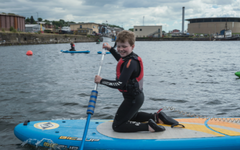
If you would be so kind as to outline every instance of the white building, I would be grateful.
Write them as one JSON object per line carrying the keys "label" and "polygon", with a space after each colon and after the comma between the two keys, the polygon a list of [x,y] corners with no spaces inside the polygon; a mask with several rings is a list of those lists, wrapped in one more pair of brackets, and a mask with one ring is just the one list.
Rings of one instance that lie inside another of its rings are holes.
{"label": "white building", "polygon": [[153,26],[134,26],[134,32],[136,37],[162,37],[162,26],[155,26],[151,25]]}
{"label": "white building", "polygon": [[38,24],[25,24],[25,32],[37,32],[41,31],[41,27],[42,28],[42,32],[43,30],[44,32],[45,28]]}

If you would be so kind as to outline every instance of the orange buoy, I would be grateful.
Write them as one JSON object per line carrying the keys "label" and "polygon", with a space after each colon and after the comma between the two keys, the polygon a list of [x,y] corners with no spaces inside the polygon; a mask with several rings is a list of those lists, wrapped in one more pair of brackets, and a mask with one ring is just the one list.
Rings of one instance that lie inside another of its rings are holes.
{"label": "orange buoy", "polygon": [[34,53],[30,50],[28,50],[26,54],[27,55],[32,55]]}

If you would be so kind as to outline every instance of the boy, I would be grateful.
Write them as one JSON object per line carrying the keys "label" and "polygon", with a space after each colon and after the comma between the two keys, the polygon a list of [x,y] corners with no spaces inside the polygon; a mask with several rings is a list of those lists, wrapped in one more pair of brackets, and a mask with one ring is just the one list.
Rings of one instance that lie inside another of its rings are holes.
{"label": "boy", "polygon": [[[95,83],[104,85],[113,88],[117,89],[122,93],[124,100],[118,109],[113,122],[112,127],[114,131],[119,132],[130,132],[145,131],[158,132],[166,130],[164,127],[156,124],[156,123],[164,123],[173,125],[177,125],[178,122],[167,116],[163,112],[152,114],[147,113],[143,112],[138,112],[144,101],[143,84],[143,63],[141,58],[136,54],[132,52],[135,46],[135,36],[133,32],[124,30],[118,33],[116,41],[117,43],[117,51],[113,48],[107,43],[103,43],[103,47],[110,51],[115,58],[118,62],[116,72],[117,75],[116,80],[108,80],[101,77],[97,75],[95,77]],[[140,123],[147,121],[149,123]]]}
{"label": "boy", "polygon": [[70,44],[71,45],[71,49],[68,51],[77,51],[75,49],[75,45],[72,41]]}

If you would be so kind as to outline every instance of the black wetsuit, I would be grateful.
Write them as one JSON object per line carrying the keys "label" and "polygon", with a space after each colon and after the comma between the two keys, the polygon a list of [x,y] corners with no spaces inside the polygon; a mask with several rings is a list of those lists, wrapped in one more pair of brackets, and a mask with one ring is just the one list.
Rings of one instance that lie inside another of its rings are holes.
{"label": "black wetsuit", "polygon": [[[124,100],[118,109],[114,119],[112,127],[114,131],[121,132],[129,132],[144,131],[148,131],[148,124],[146,123],[141,123],[139,122],[144,122],[149,120],[150,118],[154,120],[154,114],[151,114],[143,112],[138,112],[144,101],[144,95],[142,91],[142,90],[136,94],[137,93],[129,92],[124,92],[122,93],[124,98]],[[100,83],[101,84],[105,85],[112,88],[125,90],[126,88],[127,83],[131,80],[139,76],[141,67],[140,69],[139,61],[131,58],[130,56],[133,55],[137,55],[133,53],[132,53],[127,56],[121,59],[126,60],[122,65],[121,74],[119,78],[120,79],[112,80],[102,79]],[[111,48],[110,51],[118,62],[121,57],[116,51],[114,48]],[[131,63],[128,63],[130,59],[131,59]],[[131,64],[128,66],[127,68],[127,64]]]}
{"label": "black wetsuit", "polygon": [[75,44],[69,44],[71,45],[71,49],[68,51],[76,51],[75,48]]}

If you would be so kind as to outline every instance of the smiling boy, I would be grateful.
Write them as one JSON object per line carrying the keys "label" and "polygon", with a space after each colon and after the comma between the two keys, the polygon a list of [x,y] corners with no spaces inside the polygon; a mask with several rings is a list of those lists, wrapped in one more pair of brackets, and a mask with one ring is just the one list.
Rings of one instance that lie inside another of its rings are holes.
{"label": "smiling boy", "polygon": [[[111,80],[105,79],[97,75],[95,77],[95,83],[99,83],[108,87],[118,89],[122,93],[124,100],[118,109],[113,122],[112,127],[114,131],[119,132],[130,132],[145,131],[158,132],[166,130],[164,127],[156,124],[156,122],[161,123],[174,124],[179,123],[164,114],[160,113],[156,113],[152,114],[143,112],[138,112],[144,101],[143,84],[143,78],[144,72],[142,59],[136,54],[132,52],[135,46],[135,36],[133,32],[124,30],[118,33],[116,41],[117,45],[117,51],[107,43],[103,43],[103,47],[110,51],[115,58],[118,62],[116,70],[116,80]],[[147,121],[149,123],[141,123]]]}

